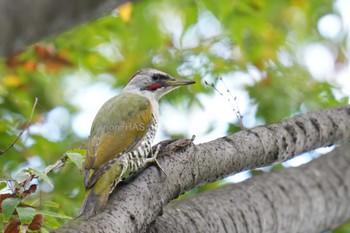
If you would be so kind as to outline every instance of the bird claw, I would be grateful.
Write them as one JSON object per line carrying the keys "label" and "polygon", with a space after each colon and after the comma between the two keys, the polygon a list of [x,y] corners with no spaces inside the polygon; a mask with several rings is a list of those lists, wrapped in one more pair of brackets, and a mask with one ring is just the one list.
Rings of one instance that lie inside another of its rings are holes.
{"label": "bird claw", "polygon": [[158,144],[155,151],[154,150],[154,154],[152,150],[151,154],[152,152],[152,157],[147,159],[146,158],[146,163],[151,163],[155,164],[160,171],[167,177],[167,175],[165,171],[161,166],[157,159],[157,157],[159,153],[161,146],[161,144]]}

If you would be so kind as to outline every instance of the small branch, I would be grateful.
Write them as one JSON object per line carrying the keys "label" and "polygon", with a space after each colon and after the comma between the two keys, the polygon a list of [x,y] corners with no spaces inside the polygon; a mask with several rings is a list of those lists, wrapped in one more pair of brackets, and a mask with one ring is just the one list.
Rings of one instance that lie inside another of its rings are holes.
{"label": "small branch", "polygon": [[0,154],[1,157],[4,154],[13,147],[25,131],[26,130],[27,130],[29,126],[33,116],[34,112],[35,109],[38,101],[38,99],[36,96],[31,112],[30,117],[25,127],[16,138],[3,152],[1,149]]}
{"label": "small branch", "polygon": [[231,97],[235,102],[236,108],[235,108],[231,102],[231,99],[228,98],[228,103],[229,101],[232,107],[234,112],[235,112],[236,116],[238,119],[242,130],[246,128],[244,127],[242,122],[243,116],[242,116],[237,103],[237,97],[233,95],[228,87],[222,78],[221,76],[219,79],[224,85],[227,90],[227,91]]}
{"label": "small branch", "polygon": [[46,175],[54,171],[57,171],[63,167],[64,167],[68,158],[68,157],[66,153],[64,155],[53,164],[52,164],[47,167],[46,168],[44,174]]}
{"label": "small branch", "polygon": [[[226,92],[231,96],[226,99],[231,106],[235,114],[238,121],[239,121],[240,127],[243,131],[245,128],[242,122],[243,117],[240,112],[238,106],[237,101],[237,97],[234,97],[226,84],[223,80],[221,76],[219,79],[224,85],[226,89]],[[216,87],[213,83],[209,83],[206,81],[204,81],[205,84],[211,87],[223,97],[225,98],[224,94],[219,90]],[[235,107],[231,101],[230,97],[235,101],[236,107]]]}

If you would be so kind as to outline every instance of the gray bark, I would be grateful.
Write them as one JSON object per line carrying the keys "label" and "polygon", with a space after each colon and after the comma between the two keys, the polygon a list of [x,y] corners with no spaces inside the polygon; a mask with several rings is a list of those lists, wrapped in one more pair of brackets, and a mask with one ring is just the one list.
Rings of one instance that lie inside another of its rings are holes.
{"label": "gray bark", "polygon": [[[243,130],[233,135],[225,137],[206,143],[182,148],[180,144],[176,146],[176,142],[164,148],[161,152],[159,161],[167,174],[166,178],[159,172],[155,166],[151,166],[129,180],[129,184],[120,185],[112,195],[105,210],[101,213],[89,219],[78,218],[59,229],[57,232],[146,232],[162,212],[164,206],[179,195],[197,186],[211,182],[241,171],[268,165],[277,162],[282,162],[301,153],[321,147],[349,141],[350,137],[350,106],[334,108],[318,111],[294,117],[283,122],[266,126],[261,126],[248,130]],[[284,201],[289,202],[289,196],[284,196],[285,200],[277,197],[281,195],[282,191],[271,194],[271,205],[278,205]],[[249,210],[244,208],[244,204],[236,203],[235,209],[245,212]],[[278,217],[278,225],[282,218],[289,217],[287,208],[285,213]],[[329,208],[327,203],[322,202],[322,196],[318,197],[314,197]],[[249,195],[262,195],[258,192],[253,192]],[[290,230],[295,222],[289,221]],[[333,184],[332,188],[337,192],[337,186]],[[270,215],[274,213],[260,213],[255,214]],[[310,209],[309,205],[299,207]],[[334,226],[334,220],[328,227]],[[247,217],[255,217],[247,213]],[[281,201],[273,204],[274,200]],[[281,188],[284,184],[281,179]],[[303,184],[307,190],[307,184]],[[298,183],[297,187],[302,188]],[[287,229],[287,225],[282,225]],[[249,232],[259,232],[253,230]],[[201,217],[205,218],[205,214]],[[288,224],[288,220],[284,221]]]}
{"label": "gray bark", "polygon": [[326,155],[298,168],[290,168],[257,176],[241,183],[227,186],[199,194],[194,197],[187,198],[181,201],[174,201],[165,207],[163,215],[157,218],[151,232],[169,233],[212,232],[248,233],[252,232],[263,233],[318,233],[333,229],[350,220],[350,144],[348,143]]}
{"label": "gray bark", "polygon": [[30,44],[42,39],[50,35],[59,33],[75,26],[79,24],[95,18],[104,14],[114,9],[119,5],[127,1],[125,0],[58,0],[32,0],[28,1],[20,0],[0,0],[0,57],[23,48]]}

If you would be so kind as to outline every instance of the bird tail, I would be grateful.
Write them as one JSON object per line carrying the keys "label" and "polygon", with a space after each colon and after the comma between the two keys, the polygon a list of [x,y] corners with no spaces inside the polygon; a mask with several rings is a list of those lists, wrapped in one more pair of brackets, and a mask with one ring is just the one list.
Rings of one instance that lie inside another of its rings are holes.
{"label": "bird tail", "polygon": [[[125,171],[122,170],[123,166],[120,164],[116,164],[106,171],[99,177],[97,179],[95,183],[89,184],[89,179],[85,180],[86,191],[86,195],[79,214],[76,218],[82,216],[86,219],[102,211],[103,208],[105,207],[109,197],[110,192],[113,190],[116,185],[121,179],[121,177]],[[88,170],[87,170],[85,175],[91,177]]]}
{"label": "bird tail", "polygon": [[92,189],[87,190],[85,198],[79,213],[77,217],[83,216],[87,219],[92,216],[95,215],[100,212],[106,205],[109,196],[109,192],[110,190],[108,188],[97,194],[94,191],[94,187],[90,188]]}

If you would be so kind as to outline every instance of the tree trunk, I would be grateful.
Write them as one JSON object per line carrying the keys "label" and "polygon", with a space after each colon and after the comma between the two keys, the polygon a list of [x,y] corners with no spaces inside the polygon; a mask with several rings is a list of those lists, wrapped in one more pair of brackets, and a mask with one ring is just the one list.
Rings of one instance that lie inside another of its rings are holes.
{"label": "tree trunk", "polygon": [[20,49],[24,48],[28,45],[44,38],[50,35],[59,33],[89,20],[93,19],[114,9],[118,6],[127,1],[128,0],[62,0],[58,1],[54,0],[32,0],[28,1],[18,0],[2,0],[0,4],[0,57]]}
{"label": "tree trunk", "polygon": [[[301,153],[321,147],[350,140],[350,106],[322,110],[298,116],[285,121],[267,126],[261,126],[248,130],[243,130],[233,135],[202,144],[186,146],[186,141],[180,140],[162,148],[159,161],[166,172],[167,178],[153,166],[128,179],[129,184],[121,184],[111,196],[106,209],[101,213],[89,219],[77,218],[61,228],[56,232],[147,232],[156,220],[155,228],[151,230],[163,232],[164,228],[159,229],[159,225],[166,226],[165,220],[173,215],[174,204],[167,208],[164,217],[157,219],[162,213],[165,205],[182,193],[193,188],[231,175],[240,171],[268,165],[286,160]],[[244,228],[251,232],[260,232],[261,229],[272,233],[275,228],[281,232],[300,232],[304,229],[311,229],[306,232],[316,232],[323,229],[332,228],[348,219],[348,209],[344,210],[344,214],[340,211],[331,215],[327,211],[338,207],[328,197],[334,192],[345,197],[340,198],[343,208],[347,208],[350,194],[346,191],[346,182],[341,183],[342,176],[350,175],[344,173],[335,177],[337,184],[331,183],[326,179],[316,180],[317,174],[311,173],[319,170],[320,162],[316,161],[309,165],[316,164],[314,170],[305,169],[305,174],[302,179],[298,176],[291,178],[293,171],[300,172],[304,168],[290,169],[284,172],[274,173],[254,178],[250,181],[233,186],[236,193],[241,193],[242,202],[235,201],[237,195],[229,198],[216,197],[215,200],[228,199],[234,201],[230,205],[234,212],[239,215],[230,215],[225,212],[223,216],[216,215],[216,219],[221,219],[229,232],[234,231],[236,226],[237,232],[244,232]],[[202,204],[207,211],[196,212],[204,221],[208,221],[211,217],[210,213],[226,207],[224,206],[207,207]],[[330,163],[330,168],[323,167],[326,177],[334,175],[338,165]],[[308,211],[322,216],[322,223],[317,224],[309,219]],[[303,192],[308,199],[300,200],[301,196],[292,197],[295,192]],[[266,180],[266,185],[260,185],[253,183],[257,180]],[[205,227],[205,232],[218,232],[213,228]],[[310,220],[309,225],[302,228],[302,224]],[[180,206],[186,209],[186,202],[181,202]],[[187,217],[193,226],[198,222],[191,222],[191,217]],[[326,186],[332,185],[328,192]],[[306,180],[307,176],[316,177]],[[316,192],[317,188],[325,192]],[[297,208],[291,208],[296,202]],[[344,166],[349,164],[338,162]],[[247,191],[247,185],[252,191]],[[197,197],[187,200],[190,202]],[[248,205],[249,200],[254,201]],[[265,204],[267,209],[263,212]],[[231,216],[235,218],[228,221]],[[297,220],[302,220],[297,225]],[[310,188],[311,192],[305,191]],[[332,216],[331,220],[326,218]],[[202,198],[204,194],[197,198]],[[256,205],[256,209],[251,208]]]}

